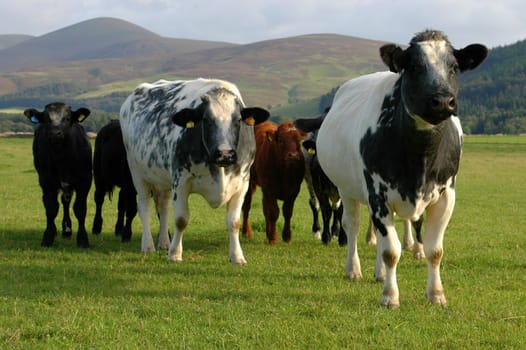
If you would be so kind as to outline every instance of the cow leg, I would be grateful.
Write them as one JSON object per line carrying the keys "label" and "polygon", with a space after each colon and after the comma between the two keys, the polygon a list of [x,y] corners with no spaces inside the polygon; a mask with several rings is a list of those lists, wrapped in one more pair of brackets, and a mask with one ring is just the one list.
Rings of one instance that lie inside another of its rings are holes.
{"label": "cow leg", "polygon": [[291,241],[291,219],[293,214],[293,210],[295,197],[291,199],[284,200],[283,204],[282,209],[284,220],[284,224],[282,232],[282,237],[283,241],[287,243]]}
{"label": "cow leg", "polygon": [[162,191],[157,193],[155,197],[156,207],[160,222],[160,229],[158,237],[158,249],[169,249],[170,243],[169,233],[168,230],[169,210],[172,192],[168,190],[169,191]]}
{"label": "cow leg", "polygon": [[410,220],[403,220],[404,229],[403,244],[403,249],[406,250],[412,250],[414,245],[414,239],[413,241],[412,231],[411,227],[412,225]]}
{"label": "cow leg", "polygon": [[43,196],[43,201],[45,209],[46,215],[46,226],[41,243],[41,246],[48,247],[52,245],[57,232],[56,226],[54,221],[58,213],[59,208],[59,204],[57,199],[57,195],[56,191],[51,191],[45,190]]}
{"label": "cow leg", "polygon": [[376,230],[372,222],[371,218],[369,218],[369,222],[366,235],[366,243],[369,245],[376,245],[377,241],[376,234]]}
{"label": "cow leg", "polygon": [[342,221],[342,225],[347,235],[348,244],[348,251],[346,265],[346,276],[352,279],[361,280],[362,276],[360,262],[357,247],[357,236],[359,231],[360,219],[360,204],[358,201],[350,199],[344,200],[342,197],[343,210]]}
{"label": "cow leg", "polygon": [[385,217],[371,209],[370,211],[374,225],[380,233],[377,238],[378,239],[377,250],[377,261],[375,270],[375,274],[378,281],[384,280],[383,296],[381,302],[383,306],[394,308],[399,307],[399,292],[396,277],[396,270],[399,259],[401,255],[401,246],[394,224],[393,213],[389,212]]}
{"label": "cow leg", "polygon": [[321,210],[323,223],[322,236],[322,242],[327,245],[331,240],[332,236],[330,230],[330,221],[332,213],[332,208],[329,201],[328,197],[325,195],[320,195],[319,201]]}
{"label": "cow leg", "polygon": [[267,194],[263,193],[263,208],[266,224],[266,233],[269,244],[277,244],[278,240],[276,229],[276,223],[278,219],[279,215],[279,208],[276,199],[271,196]]}
{"label": "cow leg", "polygon": [[150,188],[139,179],[135,180],[134,177],[134,183],[137,190],[138,204],[138,209],[139,215],[142,225],[141,250],[143,252],[151,252],[155,251],[155,246],[154,246],[150,228],[150,203],[151,193]]}
{"label": "cow leg", "polygon": [[256,189],[256,184],[250,183],[247,191],[246,192],[242,206],[243,219],[242,228],[242,232],[243,236],[247,238],[251,238],[253,234],[249,218],[249,213],[251,208],[252,198],[254,193]]}
{"label": "cow leg", "polygon": [[68,193],[67,194],[63,193],[61,196],[61,201],[63,208],[62,231],[62,236],[67,239],[71,238],[72,234],[72,223],[70,215],[70,209],[69,211],[72,193]]}
{"label": "cow leg", "polygon": [[451,188],[447,188],[446,190],[435,204],[429,206],[426,211],[427,216],[426,223],[426,233],[424,239],[424,250],[427,261],[428,269],[428,274],[426,292],[427,297],[430,302],[434,304],[446,305],[446,301],[440,275],[440,265],[443,254],[443,239],[445,231],[453,211],[455,200],[455,191]]}
{"label": "cow leg", "polygon": [[122,188],[121,188],[119,192],[117,207],[118,207],[118,211],[117,220],[114,231],[116,236],[122,236],[124,229],[124,220],[126,209],[126,201],[125,194]]}
{"label": "cow leg", "polygon": [[343,206],[341,202],[337,210],[334,215],[335,215],[333,220],[337,220],[339,224],[338,241],[339,246],[345,246],[347,243],[347,236],[342,224]]}
{"label": "cow leg", "polygon": [[189,194],[186,190],[176,189],[174,192],[174,203],[173,201],[174,209],[175,232],[168,250],[168,260],[177,262],[182,261],[182,257],[183,249],[182,243],[183,233],[189,222],[190,215],[189,211],[188,200]]}
{"label": "cow leg", "polygon": [[[87,210],[87,198],[89,190],[89,186],[87,189],[80,189],[76,191],[75,201],[73,206],[73,210],[78,222],[77,242],[77,246],[81,248],[89,248],[89,243],[87,233],[85,226],[85,221]],[[90,183],[91,185],[91,178]]]}
{"label": "cow leg", "polygon": [[312,230],[313,236],[316,239],[321,239],[321,234],[320,229],[321,229],[319,221],[319,217],[320,205],[311,184],[308,183],[309,197],[309,205],[311,209],[313,218]]}
{"label": "cow leg", "polygon": [[126,221],[123,230],[121,238],[122,242],[128,242],[131,240],[132,232],[132,226],[133,220],[137,213],[137,206],[136,193],[133,187],[126,187],[120,190],[124,193],[124,197],[126,216]]}
{"label": "cow leg", "polygon": [[240,217],[242,208],[244,204],[244,195],[245,191],[241,190],[231,198],[227,204],[227,214],[226,221],[227,227],[229,234],[229,258],[231,263],[236,264],[243,265],[247,263],[240,245],[239,239]]}
{"label": "cow leg", "polygon": [[423,215],[416,221],[412,222],[413,227],[415,231],[416,238],[416,242],[413,246],[413,255],[415,259],[424,259],[425,257],[421,232],[423,221]]}
{"label": "cow leg", "polygon": [[102,214],[102,208],[104,200],[105,195],[105,191],[100,188],[103,186],[97,186],[95,190],[94,198],[95,200],[96,210],[93,222],[92,229],[92,233],[95,234],[100,234],[102,230],[103,221]]}

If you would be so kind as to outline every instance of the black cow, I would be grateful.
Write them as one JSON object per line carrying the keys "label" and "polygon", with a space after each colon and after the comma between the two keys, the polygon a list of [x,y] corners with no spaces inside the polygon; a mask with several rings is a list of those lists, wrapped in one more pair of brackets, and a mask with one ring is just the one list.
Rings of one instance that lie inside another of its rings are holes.
{"label": "black cow", "polygon": [[35,109],[26,109],[23,114],[33,123],[38,125],[34,133],[33,148],[34,165],[38,173],[39,183],[42,189],[47,222],[41,245],[47,247],[53,244],[57,231],[54,221],[58,213],[59,207],[57,197],[60,192],[63,206],[62,235],[67,238],[72,236],[72,228],[69,207],[74,191],[76,195],[73,209],[78,222],[77,245],[83,248],[89,248],[89,243],[85,227],[85,220],[87,208],[87,197],[92,183],[92,154],[90,142],[81,124],[90,114],[89,109],[83,108],[73,111],[70,106],[60,102],[47,104],[42,112]]}
{"label": "black cow", "polygon": [[115,234],[121,236],[122,242],[130,241],[132,233],[132,222],[137,213],[137,206],[136,193],[127,161],[120,124],[118,120],[113,120],[99,130],[95,143],[95,147],[93,163],[93,170],[95,186],[95,194],[96,212],[93,223],[93,233],[98,234],[101,232],[103,222],[102,213],[102,207],[107,193],[111,201],[114,186],[120,187],[118,202],[118,215],[117,222],[115,226]]}
{"label": "black cow", "polygon": [[[312,127],[307,119],[298,119],[293,123],[300,129],[309,133],[307,139],[303,142],[304,154],[306,165],[306,180],[309,187],[312,187],[312,192],[309,188],[309,193],[313,193],[316,197],[311,196],[309,202],[313,215],[313,233],[316,226],[320,227],[317,223],[318,212],[317,207],[321,209],[323,224],[323,229],[321,237],[323,243],[328,244],[331,240],[332,236],[338,236],[339,245],[344,246],[347,242],[347,237],[341,223],[343,209],[337,187],[332,183],[323,170],[320,165],[316,153],[316,143],[317,133],[323,119],[328,110],[324,114],[317,119],[320,123]],[[330,225],[331,216],[334,222]]]}

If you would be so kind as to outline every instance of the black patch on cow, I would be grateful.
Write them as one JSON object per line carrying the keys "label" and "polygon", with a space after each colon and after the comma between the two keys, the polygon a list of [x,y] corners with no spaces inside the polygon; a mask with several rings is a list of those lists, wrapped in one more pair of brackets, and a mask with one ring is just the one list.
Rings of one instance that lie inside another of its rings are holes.
{"label": "black patch on cow", "polygon": [[[445,185],[446,181],[457,173],[461,151],[461,145],[458,132],[453,122],[450,118],[428,130],[418,130],[414,120],[406,112],[402,104],[399,80],[395,85],[393,94],[385,97],[376,130],[368,129],[360,142],[360,150],[369,178],[371,174],[378,174],[385,184],[399,192],[403,200],[408,200],[414,205],[419,192],[425,196],[431,192],[435,185]],[[376,196],[382,196],[379,192]]]}
{"label": "black patch on cow", "polygon": [[372,178],[371,173],[366,170],[365,169],[363,173],[365,178],[369,196],[368,200],[371,211],[371,218],[375,226],[380,232],[383,236],[387,236],[387,231],[383,223],[380,219],[386,217],[389,213],[386,203],[388,202],[387,193],[387,188],[384,184],[380,184],[377,192],[374,186],[374,182]]}

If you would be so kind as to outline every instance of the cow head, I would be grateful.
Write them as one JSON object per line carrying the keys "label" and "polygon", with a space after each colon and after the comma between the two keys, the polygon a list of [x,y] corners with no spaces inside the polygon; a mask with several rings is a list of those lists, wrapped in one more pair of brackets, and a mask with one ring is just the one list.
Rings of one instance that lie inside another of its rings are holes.
{"label": "cow head", "polygon": [[303,162],[303,154],[301,148],[302,140],[306,137],[306,133],[300,130],[290,121],[287,121],[280,124],[276,130],[267,136],[274,145],[277,154],[286,162],[294,162],[299,161]]}
{"label": "cow head", "polygon": [[32,123],[40,125],[38,126],[47,130],[47,136],[51,145],[61,145],[68,135],[73,124],[83,122],[89,115],[91,111],[85,108],[80,108],[76,111],[72,111],[70,106],[60,102],[57,102],[46,105],[43,111],[39,111],[35,109],[25,109],[24,114]]}
{"label": "cow head", "polygon": [[408,48],[404,50],[398,46],[390,44],[380,47],[380,54],[383,61],[393,73],[401,73],[401,95],[406,111],[419,123],[435,125],[457,113],[458,106],[457,101],[458,88],[457,83],[457,72],[462,72],[476,68],[485,58],[488,50],[485,46],[478,44],[472,44],[460,50],[454,49],[444,34],[437,31],[428,30],[418,34],[412,39]]}
{"label": "cow head", "polygon": [[201,104],[195,108],[186,108],[179,111],[172,116],[172,121],[177,125],[186,129],[191,129],[195,136],[201,138],[201,143],[208,157],[208,162],[223,167],[237,163],[237,150],[241,132],[243,126],[248,127],[253,139],[253,126],[268,119],[270,115],[266,110],[257,107],[249,108],[245,108],[237,96],[224,88],[220,88],[209,92],[201,98]]}

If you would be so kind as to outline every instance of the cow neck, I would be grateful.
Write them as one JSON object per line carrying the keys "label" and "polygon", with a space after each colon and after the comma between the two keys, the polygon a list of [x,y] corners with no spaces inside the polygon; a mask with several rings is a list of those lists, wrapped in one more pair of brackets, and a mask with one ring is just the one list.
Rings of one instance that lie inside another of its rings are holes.
{"label": "cow neck", "polygon": [[432,128],[426,129],[418,129],[415,121],[407,112],[402,102],[399,79],[394,88],[393,94],[385,97],[382,107],[382,111],[375,129],[369,128],[360,141],[360,153],[369,174],[377,174],[393,188],[397,188],[403,197],[407,197],[414,203],[417,191],[429,192],[435,184],[443,184],[457,172],[461,148],[458,131],[450,118]]}

